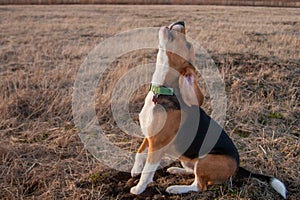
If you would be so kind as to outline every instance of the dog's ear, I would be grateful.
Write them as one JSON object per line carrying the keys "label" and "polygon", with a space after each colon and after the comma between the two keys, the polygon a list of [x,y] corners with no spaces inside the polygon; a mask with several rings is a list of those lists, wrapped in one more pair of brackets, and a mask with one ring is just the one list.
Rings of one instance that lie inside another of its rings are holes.
{"label": "dog's ear", "polygon": [[198,85],[197,77],[196,72],[194,68],[189,66],[182,70],[182,71],[179,77],[179,88],[181,96],[186,105],[188,105],[190,108],[192,105],[196,105],[201,106],[203,102],[204,98],[204,96],[201,91]]}

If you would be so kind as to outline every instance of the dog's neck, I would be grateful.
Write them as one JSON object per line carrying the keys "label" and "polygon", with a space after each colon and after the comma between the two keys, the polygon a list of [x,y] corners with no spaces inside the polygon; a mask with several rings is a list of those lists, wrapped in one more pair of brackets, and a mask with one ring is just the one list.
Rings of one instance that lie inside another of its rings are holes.
{"label": "dog's neck", "polygon": [[171,68],[168,56],[166,51],[165,48],[159,48],[157,56],[156,65],[155,71],[152,78],[152,84],[156,86],[161,86],[174,87],[178,87],[178,81],[179,73],[175,70]]}
{"label": "dog's neck", "polygon": [[156,65],[155,71],[152,78],[152,84],[156,86],[162,86],[164,83],[167,72],[168,74],[169,66],[169,61],[168,57],[164,48],[159,48],[157,56]]}

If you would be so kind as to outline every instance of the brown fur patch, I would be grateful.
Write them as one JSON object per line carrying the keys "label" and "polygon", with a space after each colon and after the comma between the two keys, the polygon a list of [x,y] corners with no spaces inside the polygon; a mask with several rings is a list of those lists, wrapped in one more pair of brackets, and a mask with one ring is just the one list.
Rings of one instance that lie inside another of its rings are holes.
{"label": "brown fur patch", "polygon": [[146,138],[144,138],[143,141],[138,150],[137,153],[142,153],[148,146],[148,139]]}
{"label": "brown fur patch", "polygon": [[200,191],[204,191],[207,190],[207,186],[209,185],[222,183],[227,180],[232,176],[234,175],[237,169],[237,164],[235,160],[229,156],[212,154],[208,154],[205,158],[201,159],[195,159],[196,163],[196,175],[198,179],[198,186]]}

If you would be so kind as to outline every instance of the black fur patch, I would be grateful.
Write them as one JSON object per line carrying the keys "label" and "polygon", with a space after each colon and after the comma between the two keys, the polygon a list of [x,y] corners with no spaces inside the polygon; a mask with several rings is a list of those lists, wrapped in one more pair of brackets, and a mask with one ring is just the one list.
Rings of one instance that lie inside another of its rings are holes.
{"label": "black fur patch", "polygon": [[180,110],[180,103],[176,96],[175,95],[169,96],[171,95],[159,95],[157,98],[157,103],[164,107],[164,108],[166,111],[173,110]]}
{"label": "black fur patch", "polygon": [[[178,99],[176,95],[159,95],[157,98],[157,103],[164,107],[166,111],[183,109],[183,110],[187,115],[185,122],[181,126],[178,132],[174,141],[174,144],[178,152],[182,152],[184,156],[193,159],[199,157],[200,149],[202,153],[206,151],[205,149],[207,145],[203,143],[205,138],[207,134],[216,134],[208,131],[215,131],[213,130],[221,131],[220,135],[212,149],[205,153],[212,154],[216,154],[227,155],[235,159],[239,165],[239,155],[237,150],[233,142],[222,128],[208,115],[205,112],[201,107],[197,106],[187,107],[184,103],[180,104],[183,100]],[[215,127],[215,128],[210,129],[211,122]],[[200,147],[204,147],[204,151],[202,148]],[[189,144],[188,146],[185,144]]]}
{"label": "black fur patch", "polygon": [[[183,152],[183,155],[191,159],[193,159],[204,155],[199,155],[201,149],[201,152],[202,153],[227,155],[235,159],[239,165],[239,155],[237,150],[233,142],[222,128],[214,121],[213,124],[215,128],[210,129],[210,124],[213,119],[205,113],[203,109],[197,106],[193,106],[187,109],[187,118],[180,128],[178,133],[174,142],[176,147],[179,152]],[[207,134],[215,134],[215,132],[208,132],[216,130],[222,131],[216,143],[211,150],[206,152],[205,153],[207,144],[203,144],[205,138]],[[198,122],[197,133],[195,133],[195,126]],[[187,149],[186,148],[186,144],[190,144]],[[200,117],[194,116],[200,114]],[[200,121],[195,121],[195,118]],[[201,148],[203,145],[204,149]],[[196,110],[199,109],[199,111]]]}

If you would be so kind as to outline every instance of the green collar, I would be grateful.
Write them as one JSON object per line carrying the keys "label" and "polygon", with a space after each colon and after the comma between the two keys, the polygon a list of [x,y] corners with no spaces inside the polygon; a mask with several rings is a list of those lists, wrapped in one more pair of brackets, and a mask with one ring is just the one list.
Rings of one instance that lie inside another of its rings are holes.
{"label": "green collar", "polygon": [[168,95],[173,96],[174,94],[174,89],[172,88],[167,87],[163,86],[155,86],[151,84],[150,87],[150,91],[151,91],[156,95]]}

